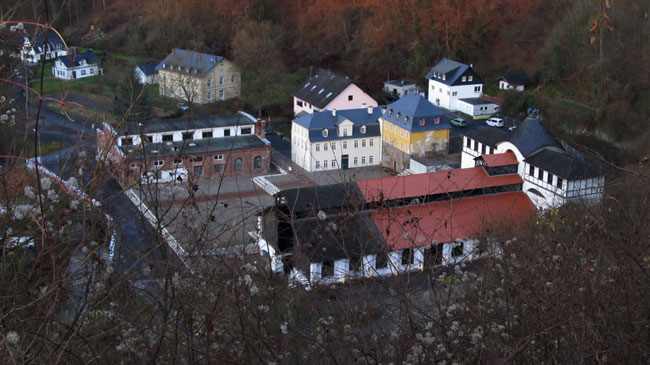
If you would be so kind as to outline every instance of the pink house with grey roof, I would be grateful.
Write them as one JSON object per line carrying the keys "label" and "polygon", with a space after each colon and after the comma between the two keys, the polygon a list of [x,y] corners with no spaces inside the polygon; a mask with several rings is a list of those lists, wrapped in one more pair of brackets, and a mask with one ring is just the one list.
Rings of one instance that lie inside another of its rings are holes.
{"label": "pink house with grey roof", "polygon": [[318,69],[316,73],[303,83],[299,87],[293,94],[294,115],[300,116],[327,109],[330,110],[339,110],[363,108],[379,106],[376,100],[375,100],[347,77],[322,69]]}

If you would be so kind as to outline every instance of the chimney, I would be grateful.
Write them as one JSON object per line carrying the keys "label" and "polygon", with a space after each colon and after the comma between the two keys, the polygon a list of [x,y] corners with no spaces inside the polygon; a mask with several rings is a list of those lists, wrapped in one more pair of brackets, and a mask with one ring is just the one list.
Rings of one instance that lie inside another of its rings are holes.
{"label": "chimney", "polygon": [[368,114],[371,114],[369,115],[373,114],[373,108],[372,106],[368,106],[367,111],[368,109]]}
{"label": "chimney", "polygon": [[257,119],[256,123],[255,124],[256,133],[260,138],[264,138],[266,137],[265,133],[265,129],[266,121],[262,119]]}
{"label": "chimney", "polygon": [[473,68],[473,64],[470,64],[470,68]]}
{"label": "chimney", "polygon": [[332,111],[332,115],[335,116],[336,116],[336,109],[333,109]]}
{"label": "chimney", "polygon": [[176,54],[176,50],[174,47],[172,50],[172,54]]}

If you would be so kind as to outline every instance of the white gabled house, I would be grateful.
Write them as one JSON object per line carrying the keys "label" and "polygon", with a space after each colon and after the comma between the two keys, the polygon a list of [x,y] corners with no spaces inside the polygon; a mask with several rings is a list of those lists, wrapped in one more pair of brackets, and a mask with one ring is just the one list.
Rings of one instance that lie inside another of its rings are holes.
{"label": "white gabled house", "polygon": [[324,110],[339,110],[372,107],[378,106],[377,100],[375,100],[347,77],[332,72],[328,70],[320,69],[296,89],[293,94],[293,99],[294,115],[298,117],[308,114]]}
{"label": "white gabled house", "polygon": [[381,153],[382,145],[379,118],[383,114],[383,110],[377,106],[358,109],[322,111],[301,116],[292,122],[292,133],[291,160],[309,172],[352,168],[376,165],[381,164]]}
{"label": "white gabled house", "polygon": [[158,77],[156,69],[157,63],[146,63],[142,64],[136,65],[134,71],[137,79],[140,84],[149,84],[149,85],[158,83]]}
{"label": "white gabled house", "polygon": [[102,71],[100,64],[99,58],[91,51],[80,53],[76,53],[72,50],[69,55],[59,57],[55,61],[52,71],[54,77],[65,80],[72,80],[100,75]]}
{"label": "white gabled house", "polygon": [[506,90],[524,91],[526,86],[528,82],[524,76],[513,74],[509,75],[503,76],[499,79],[499,89]]}
{"label": "white gabled house", "polygon": [[473,66],[460,63],[443,57],[443,59],[427,73],[426,77],[429,81],[428,92],[428,100],[436,106],[448,109],[452,111],[459,110],[459,99],[477,98],[481,96],[483,83],[481,77],[473,70]]}
{"label": "white gabled house", "polygon": [[544,127],[539,118],[529,117],[512,132],[494,128],[470,130],[464,132],[461,160],[461,168],[471,168],[478,165],[485,165],[498,168],[504,160],[510,161],[509,165],[514,166],[523,180],[523,190],[535,204],[538,209],[546,209],[560,206],[572,201],[580,201],[598,204],[603,198],[605,182],[604,173],[592,162],[586,159],[571,147],[558,140]]}
{"label": "white gabled house", "polygon": [[24,63],[31,64],[38,63],[41,59],[50,60],[55,59],[59,57],[67,55],[68,51],[65,47],[63,42],[55,32],[51,31],[42,33],[32,42],[29,38],[25,37],[20,54],[21,59]]}

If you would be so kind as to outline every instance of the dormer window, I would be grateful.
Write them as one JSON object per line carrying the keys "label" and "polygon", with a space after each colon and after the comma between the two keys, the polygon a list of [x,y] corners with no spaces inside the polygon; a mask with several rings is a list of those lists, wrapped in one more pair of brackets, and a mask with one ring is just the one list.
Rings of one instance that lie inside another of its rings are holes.
{"label": "dormer window", "polygon": [[366,132],[366,126],[364,125],[360,127],[360,133],[365,134]]}
{"label": "dormer window", "polygon": [[408,122],[409,117],[407,116],[405,116],[404,119],[404,124],[407,124]]}
{"label": "dormer window", "polygon": [[436,117],[435,119],[435,123],[436,125],[440,124],[440,117]]}
{"label": "dormer window", "polygon": [[388,113],[389,118],[392,114],[393,110],[391,109],[390,110],[389,108]]}
{"label": "dormer window", "polygon": [[348,135],[347,132],[347,128],[343,128],[342,130],[343,132],[343,136],[347,136]]}
{"label": "dormer window", "polygon": [[425,119],[423,119],[425,118],[421,119],[419,124],[421,125],[419,126],[425,126]]}
{"label": "dormer window", "polygon": [[446,75],[444,74],[442,74],[442,80],[446,80]]}
{"label": "dormer window", "polygon": [[323,137],[326,137],[324,138],[328,137],[328,129],[323,129],[322,133]]}
{"label": "dormer window", "polygon": [[399,120],[401,115],[400,112],[397,112],[396,117],[397,120]]}

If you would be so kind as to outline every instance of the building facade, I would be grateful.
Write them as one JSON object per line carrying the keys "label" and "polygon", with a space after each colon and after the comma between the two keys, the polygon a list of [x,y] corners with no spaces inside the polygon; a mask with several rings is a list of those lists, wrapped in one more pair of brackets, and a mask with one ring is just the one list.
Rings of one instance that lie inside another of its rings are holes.
{"label": "building facade", "polygon": [[96,76],[102,73],[99,58],[91,51],[80,53],[76,53],[73,50],[69,55],[60,57],[56,59],[52,68],[52,73],[54,77],[65,80],[72,80]]}
{"label": "building facade", "polygon": [[176,180],[197,179],[209,179],[214,177],[264,174],[270,171],[270,142],[264,138],[264,121],[258,120],[246,113],[240,112],[236,114],[213,116],[188,120],[183,118],[158,120],[147,123],[127,123],[122,130],[116,131],[106,123],[98,135],[98,144],[99,156],[106,157],[111,163],[114,173],[122,184],[129,185],[136,183],[164,183]]}
{"label": "building facade", "polygon": [[153,63],[147,63],[143,64],[135,65],[134,71],[136,78],[140,84],[146,84],[150,85],[158,83],[158,76],[157,72],[155,68],[157,64]]}
{"label": "building facade", "polygon": [[400,172],[408,168],[411,155],[425,156],[435,153],[446,153],[448,149],[450,128],[449,120],[444,111],[434,106],[421,95],[409,92],[407,95],[388,106],[381,118],[382,132],[382,164],[396,171]]}
{"label": "building facade", "polygon": [[294,91],[293,96],[294,115],[298,117],[323,110],[340,110],[373,107],[379,106],[376,100],[375,100],[347,77],[332,72],[328,70],[318,69],[315,74],[311,75],[299,88]]}
{"label": "building facade", "polygon": [[406,81],[406,80],[401,79],[399,80],[390,80],[384,82],[384,90],[389,96],[393,96],[399,98],[404,96],[410,92],[419,93],[420,91],[419,87],[415,83]]}
{"label": "building facade", "polygon": [[343,169],[377,165],[381,164],[381,133],[379,118],[382,114],[382,109],[377,106],[358,109],[323,111],[305,115],[294,120],[292,124],[292,140],[291,153],[292,161],[310,172]]}
{"label": "building facade", "polygon": [[429,81],[428,92],[428,100],[436,106],[444,108],[453,111],[459,110],[458,102],[462,99],[479,97],[482,92],[483,81],[479,75],[473,70],[472,65],[468,65],[444,58],[439,63],[430,70],[426,77]]}
{"label": "building facade", "polygon": [[277,273],[290,272],[290,278],[299,278],[303,285],[336,283],[364,278],[388,276],[422,270],[426,267],[454,264],[500,253],[497,245],[493,247],[482,237],[496,226],[505,225],[517,229],[531,222],[535,214],[535,208],[527,195],[521,192],[522,178],[514,171],[503,171],[498,174],[490,174],[481,166],[470,169],[460,169],[417,175],[362,180],[333,185],[285,190],[276,194],[276,205],[259,218],[257,232],[250,233],[256,238],[261,257],[267,259],[272,271]]}
{"label": "building facade", "polygon": [[159,92],[161,96],[173,98],[192,104],[206,104],[231,99],[241,95],[241,77],[237,67],[231,62],[220,56],[179,49],[173,49],[171,53],[161,62],[155,68],[158,73]]}

